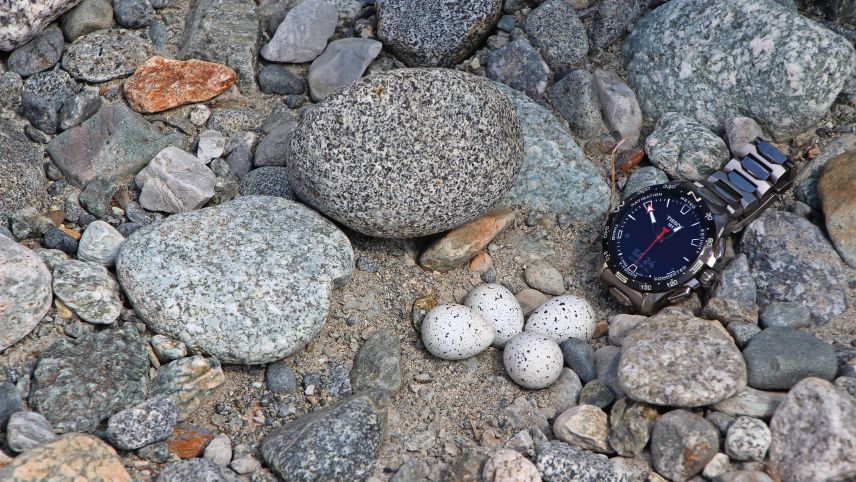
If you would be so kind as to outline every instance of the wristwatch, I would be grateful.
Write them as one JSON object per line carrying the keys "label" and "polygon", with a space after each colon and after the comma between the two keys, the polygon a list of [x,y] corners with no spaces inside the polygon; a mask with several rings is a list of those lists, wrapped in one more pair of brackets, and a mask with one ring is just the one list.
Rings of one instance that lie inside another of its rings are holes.
{"label": "wristwatch", "polygon": [[600,277],[615,298],[644,315],[652,314],[667,304],[688,296],[699,287],[711,287],[718,279],[718,263],[722,260],[727,238],[745,227],[792,185],[795,175],[794,162],[765,139],[758,138],[741,149],[737,158],[732,159],[720,170],[701,181],[673,181],[641,189],[620,203],[610,215],[602,235],[602,249],[597,264]]}

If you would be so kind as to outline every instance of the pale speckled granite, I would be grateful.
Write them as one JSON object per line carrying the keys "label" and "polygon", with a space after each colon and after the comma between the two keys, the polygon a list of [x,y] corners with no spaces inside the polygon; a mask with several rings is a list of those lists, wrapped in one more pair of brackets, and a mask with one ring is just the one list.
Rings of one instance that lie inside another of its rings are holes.
{"label": "pale speckled granite", "polygon": [[10,51],[25,43],[37,35],[55,19],[76,5],[81,0],[3,0],[0,5],[0,51]]}

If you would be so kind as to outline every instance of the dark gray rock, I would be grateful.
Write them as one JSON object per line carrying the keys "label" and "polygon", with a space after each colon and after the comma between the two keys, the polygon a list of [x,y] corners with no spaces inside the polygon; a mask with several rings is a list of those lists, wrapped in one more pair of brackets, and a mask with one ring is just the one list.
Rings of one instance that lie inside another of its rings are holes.
{"label": "dark gray rock", "polygon": [[[52,299],[51,282],[51,274],[42,259],[34,252],[18,244],[12,238],[0,237],[0,306],[4,307],[0,315],[0,352],[8,348],[29,334],[38,324],[50,307]],[[2,400],[0,403],[0,430],[9,413],[4,413]],[[0,393],[0,401],[5,397]]]}
{"label": "dark gray rock", "polygon": [[258,75],[258,81],[261,91],[265,93],[283,95],[293,95],[302,94],[305,90],[305,84],[304,80],[284,67],[279,65],[271,64],[262,68]]}
{"label": "dark gray rock", "polygon": [[525,39],[518,39],[501,48],[489,53],[487,61],[486,70],[488,77],[517,90],[524,92],[531,97],[538,97],[544,94],[549,81],[549,69],[536,49]]}
{"label": "dark gray rock", "polygon": [[207,460],[203,459],[195,458],[172,463],[166,466],[156,480],[156,482],[238,482],[240,479],[231,471],[228,468],[217,465]]}
{"label": "dark gray rock", "polygon": [[172,398],[161,396],[149,399],[133,407],[118,412],[110,417],[107,428],[106,433],[113,445],[122,450],[132,450],[165,440],[171,435],[176,425],[178,414],[178,408]]}
{"label": "dark gray rock", "polygon": [[558,441],[549,441],[539,445],[536,460],[536,466],[544,482],[629,482],[627,475],[610,461],[606,456],[598,454]]}
{"label": "dark gray rock", "polygon": [[756,324],[744,322],[735,322],[728,323],[727,329],[729,333],[734,339],[736,345],[741,349],[745,347],[754,336],[761,332],[761,328]]}
{"label": "dark gray rock", "polygon": [[135,177],[135,184],[141,188],[139,203],[147,210],[168,213],[178,213],[191,211],[200,208],[214,196],[217,177],[198,157],[172,146],[168,146],[157,154]]}
{"label": "dark gray rock", "polygon": [[377,36],[392,53],[411,67],[451,67],[465,60],[477,47],[486,36],[500,17],[503,0],[476,0],[450,3],[436,0],[376,0],[375,5],[377,12]]}
{"label": "dark gray rock", "polygon": [[296,388],[297,384],[297,380],[294,373],[289,366],[282,361],[278,361],[269,365],[266,369],[265,374],[266,387],[275,393],[284,394],[291,394]]}
{"label": "dark gray rock", "polygon": [[818,227],[807,220],[789,212],[769,210],[745,229],[739,249],[748,256],[750,269],[758,289],[758,304],[763,308],[775,301],[797,302],[809,308],[813,323],[824,323],[846,310],[846,295],[847,279],[840,257]]}
{"label": "dark gray rock", "polygon": [[108,179],[101,177],[97,177],[86,183],[79,196],[80,204],[91,214],[98,218],[102,218],[111,212],[111,207],[112,199],[118,188]]}
{"label": "dark gray rock", "polygon": [[291,200],[295,199],[294,191],[291,187],[288,175],[287,168],[270,166],[251,170],[240,184],[240,195],[257,195],[276,196]]}
{"label": "dark gray rock", "polygon": [[713,297],[722,298],[735,301],[746,304],[755,304],[757,297],[757,288],[749,268],[748,259],[745,255],[741,253],[734,257],[722,271],[717,284],[713,289],[711,293]]}
{"label": "dark gray rock", "polygon": [[42,353],[35,367],[29,399],[30,406],[45,416],[59,433],[82,431],[92,433],[100,422],[117,412],[142,401],[146,391],[149,363],[145,342],[138,336],[136,328],[117,330],[110,330],[84,335],[76,339],[61,339]]}
{"label": "dark gray rock", "polygon": [[645,140],[645,150],[651,163],[662,169],[673,178],[697,181],[705,179],[711,174],[722,167],[729,159],[729,152],[723,140],[700,123],[682,115],[669,111],[661,116],[653,133]]}
{"label": "dark gray rock", "polygon": [[[117,259],[117,273],[125,293],[138,314],[153,331],[183,341],[191,349],[216,356],[226,363],[262,364],[281,359],[304,346],[320,329],[328,310],[333,289],[349,279],[354,265],[352,249],[346,236],[331,223],[303,205],[280,198],[261,196],[244,196],[215,207],[171,216],[136,233],[125,241]],[[203,264],[198,263],[199,255],[210,261]],[[164,310],[163,299],[169,299],[169,308]],[[195,243],[182,242],[192,236]],[[237,322],[243,328],[234,331]]]}
{"label": "dark gray rock", "polygon": [[[714,2],[692,0],[666,3],[641,19],[623,45],[629,81],[636,87],[643,108],[650,117],[658,118],[667,112],[678,112],[691,116],[709,128],[719,131],[725,119],[739,115],[751,116],[776,138],[786,138],[801,132],[817,121],[826,113],[852,72],[856,55],[849,42],[796,12],[766,0],[729,0]],[[711,71],[731,73],[728,77],[700,75]],[[798,78],[791,73],[803,72]],[[764,31],[763,39],[757,36]]]}
{"label": "dark gray rock", "polygon": [[148,58],[148,46],[145,41],[129,30],[117,29],[96,31],[82,36],[66,47],[66,51],[62,59],[62,67],[76,79],[94,83],[105,82],[113,79],[130,75]]}
{"label": "dark gray rock", "polygon": [[7,423],[13,414],[19,412],[24,411],[25,407],[22,398],[15,385],[11,383],[5,382],[0,384],[0,431],[5,431]]}
{"label": "dark gray rock", "polygon": [[7,445],[16,452],[21,453],[43,444],[58,439],[53,429],[45,417],[40,414],[33,412],[21,411],[11,415],[6,428]]}
{"label": "dark gray rock", "polygon": [[832,381],[836,375],[838,366],[835,353],[830,346],[812,335],[787,327],[770,327],[752,338],[743,353],[746,363],[748,375],[748,383],[751,387],[759,389],[789,389],[805,377],[817,377]]}
{"label": "dark gray rock", "polygon": [[760,324],[763,328],[767,328],[776,326],[796,328],[811,325],[811,313],[807,307],[796,302],[776,302],[770,302],[760,314]]}
{"label": "dark gray rock", "polygon": [[595,362],[599,380],[603,382],[617,398],[623,397],[625,393],[619,381],[619,366],[621,355],[621,349],[614,346],[605,346],[595,351]]}
{"label": "dark gray rock", "polygon": [[843,390],[826,381],[815,378],[808,378],[795,385],[773,416],[770,424],[772,443],[769,450],[769,462],[772,470],[780,475],[781,480],[804,481],[815,481],[852,480],[856,471],[856,461],[848,455],[856,444],[856,425],[852,424],[856,416],[856,401]]}
{"label": "dark gray rock", "polygon": [[654,166],[644,166],[636,169],[631,173],[624,187],[623,198],[626,199],[631,195],[641,189],[647,187],[668,182],[669,178],[665,172]]}
{"label": "dark gray rock", "polygon": [[182,135],[173,133],[166,135],[149,123],[140,115],[121,103],[103,106],[95,115],[76,127],[71,128],[50,141],[47,151],[51,158],[63,173],[70,184],[81,188],[97,177],[110,181],[132,176],[149,163],[154,156],[166,146],[179,143]]}
{"label": "dark gray rock", "polygon": [[65,99],[74,95],[79,88],[67,73],[60,70],[37,73],[25,81],[22,95],[23,115],[35,127],[48,134],[56,133],[58,122],[58,113]]}
{"label": "dark gray rock", "polygon": [[580,392],[579,401],[579,405],[592,405],[597,406],[602,409],[606,409],[615,400],[615,396],[612,391],[602,380],[594,379],[586,384]]}
{"label": "dark gray rock", "polygon": [[43,28],[77,4],[80,0],[11,0],[4,3],[0,12],[2,19],[3,28],[0,32],[0,51],[10,51],[27,42],[41,32]]}
{"label": "dark gray rock", "polygon": [[126,28],[136,29],[148,26],[154,21],[155,15],[155,11],[149,0],[113,0],[113,10],[115,18],[118,24]]}
{"label": "dark gray rock", "polygon": [[64,130],[77,126],[97,113],[101,106],[101,100],[97,91],[85,91],[80,93],[66,98],[63,103],[59,111],[58,119],[58,125],[59,129]]}
{"label": "dark gray rock", "polygon": [[73,237],[56,227],[52,227],[46,231],[41,242],[43,247],[49,249],[56,249],[67,254],[74,254],[77,252],[79,243]]}
{"label": "dark gray rock", "polygon": [[700,416],[684,410],[675,410],[665,414],[658,419],[654,426],[651,436],[651,448],[652,464],[658,473],[671,480],[685,480],[701,472],[704,467],[716,454],[719,448],[719,433],[715,426]]}
{"label": "dark gray rock", "polygon": [[562,73],[581,63],[586,57],[589,47],[589,42],[585,27],[570,4],[563,0],[548,0],[533,10],[526,18],[524,28],[532,42],[540,51],[544,59],[553,72]]}
{"label": "dark gray rock", "polygon": [[23,45],[10,54],[7,62],[10,70],[17,73],[23,77],[27,77],[51,68],[59,62],[65,44],[62,32],[55,24],[46,29],[31,41]]}
{"label": "dark gray rock", "polygon": [[[160,443],[151,444],[136,451],[136,453],[141,459],[150,461],[155,463],[162,464],[166,463],[169,459],[170,454],[169,445],[164,442],[158,442]],[[199,459],[190,459],[194,461]]]}
{"label": "dark gray rock", "polygon": [[185,27],[181,43],[180,57],[186,59],[192,58],[225,64],[236,71],[238,75],[237,85],[244,94],[254,93],[258,88],[255,81],[255,68],[258,51],[258,40],[259,24],[254,0],[201,0],[193,3],[187,15]]}
{"label": "dark gray rock", "polygon": [[560,346],[562,350],[565,364],[575,372],[583,383],[587,383],[597,378],[597,372],[595,364],[595,352],[589,343],[584,340],[571,337],[562,342]]}
{"label": "dark gray rock", "polygon": [[[495,204],[511,187],[523,157],[523,141],[512,103],[484,79],[447,69],[401,69],[365,77],[332,95],[308,112],[293,134],[289,172],[293,186],[300,198],[335,220],[365,234],[388,237],[412,237],[440,232],[477,218]],[[424,106],[418,113],[411,108],[416,104]],[[464,159],[454,153],[469,152]]]}
{"label": "dark gray rock", "polygon": [[0,111],[5,110],[16,112],[21,108],[22,102],[23,82],[20,76],[13,72],[0,72],[0,89],[4,94],[0,99]]}
{"label": "dark gray rock", "polygon": [[304,416],[270,433],[261,444],[260,452],[268,466],[281,477],[297,481],[346,479],[364,481],[372,474],[378,457],[386,423],[386,398],[378,393],[365,393],[343,400],[323,409]]}
{"label": "dark gray rock", "polygon": [[573,132],[583,138],[593,137],[605,129],[601,114],[600,105],[592,74],[585,70],[572,70],[559,81],[554,84],[551,90],[551,98],[553,105],[560,114],[568,121]]}
{"label": "dark gray rock", "polygon": [[641,16],[643,9],[649,2],[648,0],[602,0],[598,6],[591,33],[592,44],[596,47],[602,49],[608,47],[621,37],[636,20]]}
{"label": "dark gray rock", "polygon": [[112,0],[82,0],[79,5],[62,17],[61,27],[66,39],[70,42],[81,36],[98,30],[107,29],[112,26],[113,18]]}
{"label": "dark gray rock", "polygon": [[289,164],[292,137],[297,126],[297,122],[290,119],[286,119],[275,126],[273,130],[259,141],[255,151],[254,160],[255,166],[284,166]]}
{"label": "dark gray rock", "polygon": [[375,332],[367,339],[356,355],[353,367],[350,373],[351,384],[355,392],[381,390],[379,391],[393,392],[397,391],[401,385],[400,353],[401,349],[397,334],[393,330],[383,329]]}

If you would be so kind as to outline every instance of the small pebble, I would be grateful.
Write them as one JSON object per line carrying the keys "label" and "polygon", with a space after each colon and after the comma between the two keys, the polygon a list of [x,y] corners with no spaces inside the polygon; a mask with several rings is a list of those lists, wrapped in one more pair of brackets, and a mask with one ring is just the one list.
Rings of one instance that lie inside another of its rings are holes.
{"label": "small pebble", "polygon": [[68,254],[73,254],[77,253],[78,247],[78,241],[60,229],[55,227],[47,229],[42,240],[42,246],[48,249],[56,249]]}

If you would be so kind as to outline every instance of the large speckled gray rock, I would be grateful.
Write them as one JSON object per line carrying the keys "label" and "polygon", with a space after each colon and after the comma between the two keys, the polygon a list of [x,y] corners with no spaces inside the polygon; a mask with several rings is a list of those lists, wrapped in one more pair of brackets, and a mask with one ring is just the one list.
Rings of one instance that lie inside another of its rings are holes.
{"label": "large speckled gray rock", "polygon": [[109,330],[83,335],[76,339],[63,338],[43,352],[36,365],[29,399],[30,407],[44,415],[59,433],[83,431],[92,433],[100,422],[117,412],[138,403],[143,400],[147,388],[149,361],[145,342],[138,334],[135,328]]}
{"label": "large speckled gray rock", "polygon": [[449,229],[473,220],[488,210],[508,191],[520,167],[523,151],[521,130],[511,102],[488,81],[468,74],[446,69],[401,69],[365,77],[331,95],[307,114],[293,133],[289,172],[294,190],[301,199],[337,221],[365,234],[384,237],[408,237],[429,235]]}
{"label": "large speckled gray rock", "polygon": [[715,321],[709,321],[689,316],[679,311],[671,310],[649,318],[638,325],[622,342],[622,348],[618,371],[618,380],[621,387],[630,398],[652,404],[679,407],[698,407],[712,404],[730,397],[746,386],[746,366],[741,354],[726,331]]}
{"label": "large speckled gray rock", "polygon": [[51,274],[42,259],[34,252],[18,244],[9,238],[0,235],[0,352],[11,346],[31,332],[50,308],[52,299],[51,282]]}
{"label": "large speckled gray rock", "polygon": [[178,461],[167,465],[158,477],[156,482],[237,482],[240,480],[233,472],[226,468],[204,459],[197,458]]}
{"label": "large speckled gray rock", "polygon": [[214,207],[172,216],[160,223],[142,228],[124,242],[117,261],[118,278],[136,311],[152,330],[183,342],[191,349],[212,355],[227,363],[261,364],[281,359],[304,346],[320,329],[328,310],[333,288],[350,277],[354,264],[352,248],[346,236],[331,223],[303,205],[280,198],[261,196],[246,196]]}
{"label": "large speckled gray rock", "polygon": [[592,74],[586,70],[578,69],[570,72],[554,84],[550,93],[553,106],[569,123],[572,130],[581,138],[589,138],[594,136],[605,129],[601,113],[601,108],[597,92]]}
{"label": "large speckled gray rock", "polygon": [[502,0],[471,0],[459,2],[450,2],[443,0],[377,0],[376,5],[378,21],[377,32],[378,39],[401,60],[411,67],[450,67],[466,59],[477,47],[499,18],[502,6]]}
{"label": "large speckled gray rock", "polygon": [[856,441],[856,400],[843,390],[829,382],[816,378],[807,378],[796,385],[788,394],[771,419],[772,442],[769,451],[770,466],[780,475],[782,481],[805,482],[830,481],[847,481],[856,479],[856,461],[852,456]]}
{"label": "large speckled gray rock", "polygon": [[0,51],[10,51],[25,43],[40,33],[44,27],[48,25],[55,19],[76,5],[81,0],[6,0],[0,6],[0,23],[3,27],[0,31]]}
{"label": "large speckled gray rock", "polygon": [[630,479],[625,472],[618,467],[605,456],[598,454],[555,440],[538,444],[537,451],[536,465],[544,482],[572,481],[577,482],[629,482]]}
{"label": "large speckled gray rock", "polygon": [[496,82],[496,87],[512,101],[522,128],[525,152],[522,166],[509,193],[502,199],[501,204],[509,206],[521,206],[534,211],[552,211],[568,214],[575,220],[594,222],[601,220],[608,210],[610,188],[570,135],[567,129],[558,118],[547,109],[539,105],[522,93]]}
{"label": "large speckled gray rock", "polygon": [[111,324],[118,318],[122,305],[119,295],[119,286],[111,274],[104,266],[76,260],[69,260],[62,263],[53,270],[53,289],[56,296],[82,319],[94,324]]}
{"label": "large speckled gray rock", "polygon": [[623,52],[628,61],[627,78],[635,88],[642,107],[649,116],[656,118],[672,110],[693,117],[711,129],[720,130],[726,118],[742,115],[756,119],[768,133],[777,138],[787,138],[801,132],[819,120],[829,108],[856,65],[856,54],[849,42],[796,12],[768,0],[682,0],[669,2],[642,18],[624,43]]}
{"label": "large speckled gray rock", "polygon": [[665,113],[658,121],[656,128],[645,140],[645,150],[651,163],[662,169],[673,178],[696,181],[704,179],[727,163],[730,157],[728,149],[724,141],[704,126],[687,117],[673,112]]}
{"label": "large speckled gray rock", "polygon": [[254,0],[200,0],[193,2],[186,18],[186,23],[181,43],[180,57],[184,59],[198,59],[227,65],[238,73],[237,85],[243,93],[248,94],[258,90],[255,78],[255,70],[258,47],[259,20],[256,11],[256,6]]}
{"label": "large speckled gray rock", "polygon": [[120,29],[100,30],[81,36],[68,46],[62,60],[62,66],[76,79],[92,82],[103,82],[132,74],[148,57],[148,48],[144,40],[131,31]]}
{"label": "large speckled gray rock", "polygon": [[847,305],[846,296],[847,278],[840,257],[818,227],[807,220],[789,212],[771,210],[766,212],[746,228],[742,238],[741,251],[747,255],[758,293],[758,303],[762,308],[774,301],[790,301],[800,303],[808,308],[815,323],[824,323],[846,310]]}
{"label": "large speckled gray rock", "polygon": [[133,407],[120,411],[109,418],[106,434],[116,447],[125,450],[133,450],[167,439],[172,433],[177,421],[178,409],[173,399],[169,397],[159,396],[145,401]]}
{"label": "large speckled gray rock", "polygon": [[182,135],[174,133],[165,135],[141,116],[122,103],[103,106],[95,115],[76,127],[69,129],[50,141],[47,150],[53,161],[63,173],[70,184],[81,187],[97,177],[109,180],[132,176],[149,163],[154,156],[167,146],[179,143]]}
{"label": "large speckled gray rock", "polygon": [[304,416],[270,433],[260,446],[261,455],[272,470],[285,479],[294,481],[339,480],[366,481],[374,470],[386,426],[386,397],[377,392],[371,392],[348,398],[329,407]]}

